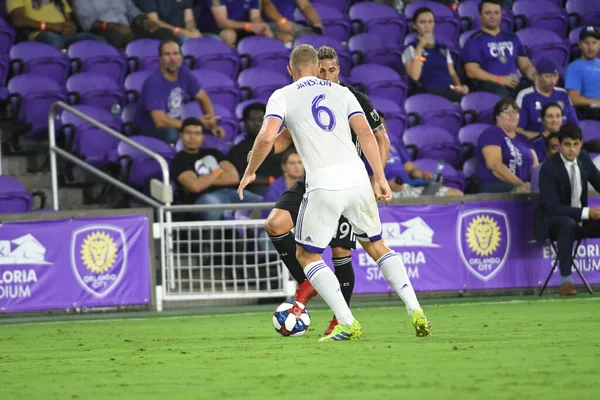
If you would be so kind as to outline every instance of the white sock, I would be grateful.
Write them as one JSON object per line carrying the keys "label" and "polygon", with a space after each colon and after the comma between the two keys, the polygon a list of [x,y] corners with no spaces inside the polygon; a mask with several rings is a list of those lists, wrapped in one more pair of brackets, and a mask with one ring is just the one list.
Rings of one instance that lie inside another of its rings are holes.
{"label": "white sock", "polygon": [[316,262],[310,263],[304,267],[304,271],[310,282],[334,313],[339,323],[345,325],[350,325],[354,322],[354,318],[342,294],[338,280],[333,271],[321,260]]}
{"label": "white sock", "polygon": [[410,316],[414,310],[422,311],[421,307],[417,298],[406,271],[405,265],[396,252],[391,251],[381,257],[377,262],[381,271],[385,278],[395,290],[404,303]]}

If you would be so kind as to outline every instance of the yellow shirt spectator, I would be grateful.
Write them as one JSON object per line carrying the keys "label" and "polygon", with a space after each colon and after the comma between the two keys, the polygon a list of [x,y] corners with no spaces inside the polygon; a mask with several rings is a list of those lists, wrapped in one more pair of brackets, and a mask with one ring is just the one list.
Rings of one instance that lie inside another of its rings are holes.
{"label": "yellow shirt spectator", "polygon": [[[9,14],[15,9],[23,7],[25,10],[25,17],[41,22],[43,21],[51,23],[65,23],[65,18],[63,13],[53,0],[7,0],[6,5],[7,13]],[[66,0],[61,0],[63,5],[64,13],[68,14],[72,12]],[[39,29],[38,31],[34,31],[29,34],[29,40],[33,40],[40,32]]]}

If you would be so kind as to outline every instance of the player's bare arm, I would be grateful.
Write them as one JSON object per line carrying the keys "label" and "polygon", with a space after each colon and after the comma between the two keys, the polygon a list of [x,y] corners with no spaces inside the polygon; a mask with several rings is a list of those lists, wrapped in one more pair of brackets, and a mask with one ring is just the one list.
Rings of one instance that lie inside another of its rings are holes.
{"label": "player's bare arm", "polygon": [[373,130],[378,147],[382,165],[383,169],[387,163],[391,146],[388,134],[383,123]]}
{"label": "player's bare arm", "polygon": [[255,140],[250,156],[247,168],[241,180],[237,191],[240,199],[243,199],[243,190],[256,179],[256,172],[271,150],[277,137],[277,134],[282,123],[281,119],[274,117],[267,117],[264,121],[260,131]]}

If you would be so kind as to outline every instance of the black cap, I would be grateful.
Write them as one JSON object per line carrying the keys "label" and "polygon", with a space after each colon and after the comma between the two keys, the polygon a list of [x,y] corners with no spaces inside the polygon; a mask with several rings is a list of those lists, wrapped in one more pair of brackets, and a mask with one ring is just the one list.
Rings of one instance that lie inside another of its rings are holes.
{"label": "black cap", "polygon": [[589,37],[593,37],[599,40],[600,40],[600,32],[596,27],[592,26],[588,26],[583,28],[580,32],[579,41],[583,41],[585,38]]}

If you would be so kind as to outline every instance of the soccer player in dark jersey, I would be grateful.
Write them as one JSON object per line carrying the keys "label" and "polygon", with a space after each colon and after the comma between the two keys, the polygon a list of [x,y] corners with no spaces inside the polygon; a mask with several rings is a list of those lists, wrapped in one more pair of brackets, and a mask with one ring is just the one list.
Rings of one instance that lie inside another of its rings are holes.
{"label": "soccer player in dark jersey", "polygon": [[[305,189],[305,184],[303,178],[282,195],[269,215],[265,224],[266,231],[279,254],[292,275],[299,285],[296,293],[295,300],[305,304],[317,294],[316,290],[312,287],[296,257],[296,245],[294,234],[290,232],[295,225]],[[389,138],[380,118],[367,96],[354,88],[339,81],[339,74],[340,70],[338,56],[334,49],[323,45],[318,50],[318,55],[320,66],[319,78],[328,80],[346,87],[354,94],[363,109],[378,144],[381,160],[385,165],[390,149]],[[336,235],[331,241],[332,259],[336,275],[340,283],[340,287],[345,300],[349,304],[353,292],[355,276],[351,261],[351,249],[356,248],[356,241],[350,224],[345,218],[341,217]],[[275,148],[278,153],[292,144],[290,133],[284,130],[278,137],[275,143]],[[362,158],[362,151],[356,135],[352,131],[352,138],[358,153]],[[327,336],[337,324],[335,316],[325,332]]]}

